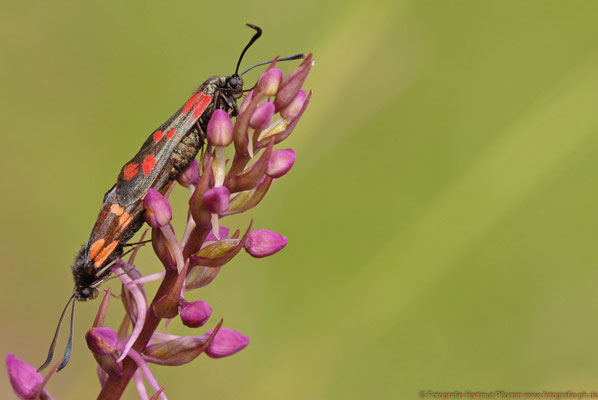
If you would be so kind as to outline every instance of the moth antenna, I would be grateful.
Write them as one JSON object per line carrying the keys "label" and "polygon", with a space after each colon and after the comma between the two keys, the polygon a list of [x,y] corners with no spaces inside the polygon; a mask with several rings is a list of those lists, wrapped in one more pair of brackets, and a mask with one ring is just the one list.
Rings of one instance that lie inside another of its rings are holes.
{"label": "moth antenna", "polygon": [[[288,61],[292,60],[303,59],[306,57],[304,53],[300,53],[298,54],[297,54],[278,59],[277,61]],[[242,75],[256,67],[267,64],[268,64],[275,60],[271,60],[267,61],[261,62],[249,68],[242,72],[239,76],[243,76]]]}
{"label": "moth antenna", "polygon": [[53,358],[55,349],[63,320],[69,305],[74,299],[74,293],[69,299],[63,310],[56,328],[55,334],[51,343],[46,361],[37,369],[37,373],[48,366],[51,362]]}
{"label": "moth antenna", "polygon": [[262,34],[262,29],[257,26],[247,23],[246,22],[246,26],[247,26],[255,30],[256,30],[256,32],[245,47],[242,52],[239,58],[234,75],[237,75],[238,73],[239,68],[244,55],[248,49]]}
{"label": "moth antenna", "polygon": [[56,371],[60,371],[62,369],[67,365],[69,361],[71,356],[73,336],[74,326],[74,315],[75,303],[73,300],[72,305],[71,311],[70,330],[69,337],[62,362],[60,364],[57,368]]}

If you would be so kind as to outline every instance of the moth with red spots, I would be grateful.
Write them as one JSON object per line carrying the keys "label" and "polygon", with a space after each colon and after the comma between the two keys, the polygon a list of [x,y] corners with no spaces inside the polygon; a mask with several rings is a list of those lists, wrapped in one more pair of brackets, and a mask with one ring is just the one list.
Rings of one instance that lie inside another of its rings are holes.
{"label": "moth with red spots", "polygon": [[[214,111],[221,108],[232,116],[238,115],[237,101],[243,94],[243,84],[242,75],[253,68],[270,62],[259,63],[239,74],[239,66],[246,51],[261,35],[262,31],[258,26],[246,24],[256,32],[242,51],[234,74],[227,76],[213,76],[200,85],[192,97],[148,138],[134,157],[124,165],[115,184],[106,194],[95,225],[87,242],[79,251],[72,266],[72,271],[75,285],[73,293],[62,314],[46,361],[39,369],[45,368],[51,361],[62,321],[71,301],[75,300],[84,301],[97,297],[97,287],[107,279],[112,267],[123,253],[123,245],[143,226],[143,200],[150,187],[163,192],[188,166],[204,146],[208,122]],[[70,354],[71,340],[70,338],[65,357],[58,369],[62,369],[68,361]],[[279,59],[281,61],[304,58],[304,54],[299,54]],[[73,318],[71,314],[71,339]]]}

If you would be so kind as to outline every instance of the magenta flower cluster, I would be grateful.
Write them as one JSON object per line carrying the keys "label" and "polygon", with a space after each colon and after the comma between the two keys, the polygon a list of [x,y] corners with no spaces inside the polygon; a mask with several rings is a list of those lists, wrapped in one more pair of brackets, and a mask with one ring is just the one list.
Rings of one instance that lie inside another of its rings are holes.
{"label": "magenta flower cluster", "polygon": [[[153,250],[165,269],[159,273],[143,276],[135,265],[135,257],[141,246],[136,247],[127,260],[122,259],[111,270],[122,282],[121,298],[125,313],[121,326],[115,329],[104,325],[111,293],[110,288],[104,296],[92,327],[84,337],[98,365],[97,371],[102,387],[98,399],[119,399],[128,383],[132,378],[141,399],[166,399],[164,387],[159,384],[149,368],[150,364],[177,366],[189,363],[203,353],[212,358],[228,357],[248,346],[249,338],[236,331],[223,327],[221,321],[202,334],[179,336],[156,330],[161,326],[165,328],[170,320],[179,317],[186,327],[199,328],[210,323],[212,309],[206,301],[186,301],[187,293],[212,283],[223,266],[242,250],[255,258],[267,257],[283,249],[287,244],[287,237],[266,229],[252,230],[253,221],[243,232],[221,225],[224,217],[248,211],[260,203],[274,182],[285,175],[295,163],[295,152],[291,149],[273,150],[275,145],[285,140],[291,133],[308,105],[311,95],[301,89],[313,63],[311,54],[297,68],[284,78],[281,69],[275,68],[276,61],[263,73],[254,89],[246,95],[234,123],[226,112],[216,109],[207,126],[207,149],[178,178],[178,183],[190,191],[187,225],[178,239],[171,224],[173,214],[168,198],[174,184],[163,195],[151,188],[144,198],[145,218],[150,227]],[[14,393],[21,399],[52,399],[43,387],[58,365],[45,378],[30,365],[11,354],[5,359]],[[160,281],[160,285],[150,303],[144,284],[151,281]],[[231,145],[234,149],[232,160],[226,160],[225,149]],[[147,385],[151,388],[152,396],[147,391]]]}

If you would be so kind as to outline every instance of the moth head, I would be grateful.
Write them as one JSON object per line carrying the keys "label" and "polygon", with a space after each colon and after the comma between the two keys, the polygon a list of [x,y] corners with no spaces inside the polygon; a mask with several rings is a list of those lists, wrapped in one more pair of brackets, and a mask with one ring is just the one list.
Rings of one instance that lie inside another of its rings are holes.
{"label": "moth head", "polygon": [[95,288],[90,287],[86,287],[84,288],[76,289],[75,292],[75,296],[76,300],[81,301],[87,301],[92,300],[98,297],[98,290]]}
{"label": "moth head", "polygon": [[238,75],[234,74],[234,75],[228,77],[227,80],[226,84],[229,89],[230,89],[232,97],[236,99],[240,98],[242,94],[243,90],[243,82],[242,78]]}

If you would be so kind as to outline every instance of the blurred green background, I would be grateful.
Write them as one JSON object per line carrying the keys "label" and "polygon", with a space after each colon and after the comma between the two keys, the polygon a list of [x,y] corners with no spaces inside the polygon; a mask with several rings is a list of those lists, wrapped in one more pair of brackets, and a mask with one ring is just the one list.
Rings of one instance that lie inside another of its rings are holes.
{"label": "blurred green background", "polygon": [[[290,237],[286,250],[262,261],[241,253],[206,290],[194,292],[190,298],[207,300],[215,310],[209,327],[224,317],[225,325],[251,336],[251,346],[232,358],[213,360],[203,356],[185,367],[153,369],[171,399],[416,399],[420,390],[449,391],[598,391],[598,297],[598,185],[598,3],[591,1],[380,1],[374,5],[364,1],[240,2],[31,2],[4,3],[0,19],[2,93],[0,99],[3,191],[0,206],[0,306],[4,320],[0,336],[1,356],[11,352],[37,366],[43,360],[60,310],[72,288],[69,265],[94,224],[103,194],[146,137],[186,100],[193,89],[211,74],[231,74],[240,51],[252,33],[243,22],[260,24],[265,34],[248,53],[243,65],[301,51],[314,52],[316,63],[305,86],[314,90],[313,100],[298,128],[284,145],[298,151],[294,170],[274,185],[264,202],[252,214],[256,228],[269,228]],[[99,391],[93,360],[82,340],[100,302],[78,305],[74,356],[69,367],[51,380],[48,389],[57,399],[94,398]],[[143,251],[138,266],[149,273],[160,269],[149,248]],[[184,218],[186,192],[178,188],[173,199],[178,224]],[[0,397],[11,397],[4,366]],[[111,306],[111,324],[122,315],[117,301]],[[188,332],[176,321],[173,333]],[[255,81],[260,72],[252,72],[245,82]],[[131,387],[124,398],[138,398]]]}

